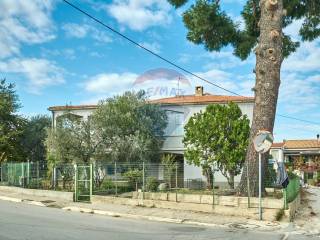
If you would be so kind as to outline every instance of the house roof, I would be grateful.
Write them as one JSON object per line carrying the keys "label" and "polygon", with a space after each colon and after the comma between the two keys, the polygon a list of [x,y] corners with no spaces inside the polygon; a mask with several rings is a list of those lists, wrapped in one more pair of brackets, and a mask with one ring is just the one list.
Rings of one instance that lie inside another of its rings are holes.
{"label": "house roof", "polygon": [[272,148],[279,148],[283,147],[284,143],[282,142],[277,142],[279,143],[274,143],[272,144]]}
{"label": "house roof", "polygon": [[[189,104],[200,104],[219,103],[238,102],[251,103],[255,102],[253,97],[234,96],[218,95],[214,95],[206,94],[202,96],[188,95],[177,96],[175,97],[164,98],[148,101],[151,103],[166,104],[170,105]],[[49,111],[58,111],[73,110],[96,109],[98,105],[67,105],[63,106],[53,106],[48,108]]]}
{"label": "house roof", "polygon": [[252,97],[235,96],[215,95],[206,94],[201,96],[191,95],[187,95],[158,99],[149,101],[152,103],[166,104],[170,105],[183,104],[201,104],[218,103],[239,102],[246,102],[250,103],[254,102],[254,98]]}
{"label": "house roof", "polygon": [[96,109],[97,107],[97,105],[65,105],[63,106],[53,106],[48,108],[49,111],[58,111],[73,110],[77,110],[92,109]]}
{"label": "house roof", "polygon": [[284,142],[280,143],[274,143],[271,148],[275,148],[282,147],[285,149],[320,149],[320,141],[319,141],[315,139],[313,140],[309,139],[311,140],[285,140]]}

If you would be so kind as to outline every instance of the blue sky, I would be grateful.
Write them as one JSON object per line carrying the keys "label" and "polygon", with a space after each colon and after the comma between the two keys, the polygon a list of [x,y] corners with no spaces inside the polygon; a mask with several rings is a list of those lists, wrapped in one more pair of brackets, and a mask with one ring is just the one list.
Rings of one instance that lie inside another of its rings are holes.
{"label": "blue sky", "polygon": [[[175,69],[173,67],[138,48],[108,31],[85,16],[80,14],[61,1],[45,0],[0,0],[0,8],[2,13],[0,17],[0,77],[15,83],[22,104],[21,113],[27,116],[48,113],[47,108],[54,105],[77,104],[92,104],[101,99],[130,90],[146,89],[152,98],[169,96],[173,89],[179,89],[185,93],[192,93],[195,85],[203,85],[206,92],[213,94],[229,94],[180,71],[191,84],[185,84],[174,80],[156,79],[142,83],[135,83],[136,79],[147,71],[154,69]],[[81,0],[72,2],[121,32],[131,37],[144,46],[215,83],[243,95],[252,95],[251,89],[254,84],[254,76],[252,72],[255,62],[253,54],[243,62],[232,55],[232,48],[226,47],[220,53],[208,52],[201,46],[196,46],[186,40],[186,30],[182,22],[181,15],[184,9],[175,10],[164,0],[120,0],[106,1]],[[302,43],[300,49],[283,63],[278,109],[278,113],[320,123],[320,39],[310,43]],[[277,117],[274,133],[277,140],[288,139],[314,138],[320,131],[320,125],[313,125]],[[222,7],[230,16],[241,24],[240,13],[244,0],[225,0]],[[298,31],[301,22],[297,20],[284,31],[299,40]],[[156,90],[165,88],[169,91],[160,92]]]}

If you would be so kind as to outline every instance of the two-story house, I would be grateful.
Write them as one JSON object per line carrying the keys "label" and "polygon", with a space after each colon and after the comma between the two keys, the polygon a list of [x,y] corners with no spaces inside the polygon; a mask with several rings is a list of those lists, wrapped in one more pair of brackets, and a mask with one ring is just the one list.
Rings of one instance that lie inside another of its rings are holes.
{"label": "two-story house", "polygon": [[[204,93],[202,86],[197,86],[194,95],[184,95],[154,100],[149,101],[152,103],[159,104],[167,112],[168,120],[168,124],[165,133],[165,140],[162,147],[163,152],[175,154],[177,159],[183,166],[183,177],[185,183],[192,179],[197,179],[205,181],[205,178],[202,174],[202,170],[198,167],[189,165],[184,157],[184,147],[183,143],[184,131],[184,126],[188,121],[190,117],[194,114],[203,110],[210,104],[226,104],[229,102],[234,102],[238,104],[243,114],[247,115],[251,123],[253,112],[254,98],[250,97],[235,96],[215,95]],[[52,112],[53,126],[56,126],[57,119],[64,114],[68,109],[68,112],[87,119],[97,107],[96,105],[82,105],[78,106],[56,106],[48,108]],[[226,182],[225,178],[219,173],[215,175],[216,182]],[[239,180],[239,176],[235,178],[236,183]]]}

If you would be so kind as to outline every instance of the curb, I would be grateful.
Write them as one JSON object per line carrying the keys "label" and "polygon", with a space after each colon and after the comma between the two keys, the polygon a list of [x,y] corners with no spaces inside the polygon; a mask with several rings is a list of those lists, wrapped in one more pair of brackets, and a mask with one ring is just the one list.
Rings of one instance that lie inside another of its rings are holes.
{"label": "curb", "polygon": [[12,202],[19,203],[25,203],[29,205],[33,205],[42,207],[46,207],[46,205],[41,202],[32,200],[22,199],[10,197],[2,196],[0,196],[0,200]]}
{"label": "curb", "polygon": [[22,199],[15,198],[3,196],[0,196],[0,200],[14,202],[22,202]]}
{"label": "curb", "polygon": [[279,223],[274,223],[268,222],[262,225],[261,222],[253,221],[242,223],[234,223],[220,224],[200,222],[192,220],[186,219],[172,218],[168,218],[153,216],[149,216],[132,214],[120,213],[111,211],[107,211],[95,209],[84,208],[73,206],[68,206],[61,209],[64,209],[62,210],[77,212],[95,214],[108,216],[113,217],[121,217],[133,219],[147,220],[151,221],[171,223],[180,224],[192,225],[208,227],[230,228],[239,229],[255,229],[261,231],[275,231],[279,230],[284,227]]}
{"label": "curb", "polygon": [[184,219],[176,219],[159,217],[151,216],[140,215],[121,213],[94,209],[84,208],[72,206],[68,206],[61,209],[64,209],[62,210],[77,212],[94,214],[103,215],[114,217],[121,217],[135,219],[140,219],[154,221],[162,222],[175,223],[179,223],[179,224],[184,222]]}

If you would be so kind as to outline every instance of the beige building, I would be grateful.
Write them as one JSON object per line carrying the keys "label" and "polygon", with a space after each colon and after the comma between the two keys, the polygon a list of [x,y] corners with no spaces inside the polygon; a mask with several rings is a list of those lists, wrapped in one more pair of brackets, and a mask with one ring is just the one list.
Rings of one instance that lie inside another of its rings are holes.
{"label": "beige building", "polygon": [[[204,94],[203,87],[196,87],[194,95],[184,95],[154,100],[149,101],[152,103],[160,104],[162,109],[163,109],[167,112],[168,120],[168,124],[165,133],[165,140],[162,147],[162,152],[174,153],[183,166],[183,172],[184,182],[187,182],[192,179],[197,179],[205,182],[205,178],[202,174],[202,170],[198,167],[189,165],[184,157],[184,146],[182,141],[184,136],[184,126],[188,121],[190,117],[199,112],[204,110],[210,104],[226,104],[230,102],[234,102],[238,104],[243,114],[247,116],[251,123],[253,113],[254,99],[251,97],[217,95],[206,93]],[[52,112],[53,125],[55,126],[58,119],[68,111],[68,113],[87,119],[97,107],[96,105],[81,105],[77,106],[54,106],[47,109]],[[225,178],[218,172],[215,177],[216,181],[221,182],[226,182]],[[239,181],[240,175],[235,178],[235,182]]]}

